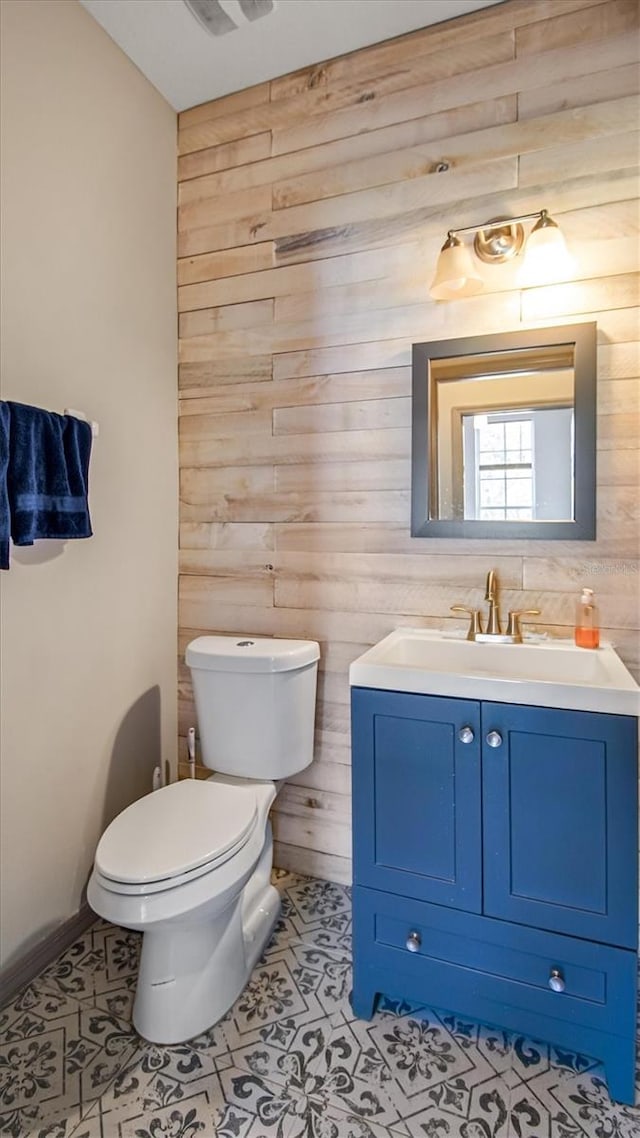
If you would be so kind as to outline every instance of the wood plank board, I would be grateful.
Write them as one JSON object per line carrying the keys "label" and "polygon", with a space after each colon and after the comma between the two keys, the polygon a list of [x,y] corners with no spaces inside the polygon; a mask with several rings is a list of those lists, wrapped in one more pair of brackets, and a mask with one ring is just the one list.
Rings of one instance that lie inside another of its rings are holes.
{"label": "wood plank board", "polygon": [[179,387],[192,387],[207,388],[242,383],[271,381],[273,365],[272,357],[269,355],[233,358],[227,358],[222,360],[210,359],[200,362],[182,364],[179,368]]}
{"label": "wood plank board", "polygon": [[247,524],[221,523],[196,523],[182,522],[180,528],[180,549],[199,550],[273,550],[275,546],[273,526],[265,522]]}
{"label": "wood plank board", "polygon": [[223,306],[181,314],[179,318],[179,337],[186,339],[193,336],[262,327],[273,323],[274,307],[274,300],[262,300],[233,305]]}
{"label": "wood plank board", "polygon": [[273,242],[268,241],[233,249],[178,259],[178,285],[182,286],[204,281],[208,281],[256,272],[271,268],[275,263]]}
{"label": "wood plank board", "polygon": [[[217,196],[215,203],[215,216],[218,224],[241,218],[249,218],[264,211],[269,211],[272,203],[272,192],[270,186],[258,186]],[[211,204],[208,200],[189,202],[178,207],[178,231],[195,229],[206,224],[211,214]]]}
{"label": "wood plank board", "polygon": [[571,45],[578,40],[582,43],[597,41],[610,35],[622,32],[637,33],[640,14],[636,0],[610,0],[595,7],[576,12],[566,12],[563,5],[558,7],[558,14],[516,29],[515,37],[517,57],[521,59],[538,53]]}
{"label": "wood plank board", "polygon": [[281,842],[274,840],[274,866],[295,873],[332,881],[340,884],[351,885],[352,881],[351,861],[350,857],[341,857],[336,854],[311,849],[305,846],[297,846],[289,842]]}
{"label": "wood plank board", "polygon": [[379,458],[364,461],[323,463],[321,472],[314,463],[275,466],[275,490],[280,491],[294,491],[301,493],[314,490],[355,492],[363,490],[402,490],[409,491],[411,483],[411,464],[409,458],[385,460]]}
{"label": "wood plank board", "polygon": [[636,130],[627,133],[611,135],[604,146],[599,138],[591,138],[583,141],[555,146],[548,149],[522,155],[520,161],[519,184],[524,187],[545,185],[556,176],[560,167],[567,178],[589,176],[612,169],[634,169],[637,164],[640,142],[640,132]]}
{"label": "wood plank board", "polygon": [[271,152],[271,132],[267,131],[252,136],[178,157],[178,171],[179,185],[186,185],[187,179],[196,179],[225,170],[241,167],[268,158]]}
{"label": "wood plank board", "polygon": [[579,283],[557,284],[526,290],[522,297],[522,316],[524,321],[537,320],[549,316],[566,317],[588,311],[595,311],[607,308],[624,308],[637,307],[640,300],[640,273],[628,273],[601,279],[597,278]]}
{"label": "wood plank board", "polygon": [[178,117],[178,129],[182,130],[197,124],[238,112],[247,108],[269,102],[271,97],[271,86],[269,82],[265,82],[196,106],[181,112]]}
{"label": "wood plank board", "polygon": [[615,98],[637,94],[640,86],[640,77],[636,62],[622,67],[618,67],[561,81],[538,89],[532,89],[518,94],[518,118],[522,120],[559,111],[567,108],[584,106]]}
{"label": "wood plank board", "polygon": [[362,521],[398,522],[408,526],[410,513],[410,495],[408,490],[382,490],[353,492],[312,490],[302,493],[294,491],[248,492],[242,491],[225,493],[223,497],[208,498],[204,503],[182,503],[182,516],[190,521],[252,522],[266,518],[273,522],[344,521],[356,524]]}
{"label": "wood plank board", "polygon": [[303,407],[290,407],[276,408],[273,415],[273,434],[324,433],[330,431],[342,431],[411,427],[411,400],[407,398],[382,399],[378,399],[322,404]]}
{"label": "wood plank board", "polygon": [[[355,528],[340,523],[318,524],[278,524],[274,526],[276,550],[308,552],[321,547],[324,552],[389,553],[409,554],[427,558],[433,556],[432,544],[418,538],[414,538],[400,525],[363,524]],[[596,542],[518,541],[518,555],[547,557],[557,555],[584,557],[592,556],[611,557],[618,555],[632,558],[640,553],[640,545],[637,534],[624,532],[624,527],[612,528],[607,531],[600,526]],[[438,542],[438,556],[466,554],[474,558],[478,556],[478,542],[472,539],[456,539],[440,538]],[[492,540],[491,546],[494,556],[513,555],[513,540]],[[610,452],[604,452],[599,461],[599,468],[609,457]]]}
{"label": "wood plank board", "polygon": [[285,436],[253,435],[247,447],[247,436],[243,439],[225,439],[211,434],[215,427],[209,416],[202,429],[207,435],[194,440],[184,439],[181,443],[181,466],[186,467],[223,467],[243,465],[290,464],[298,463],[353,462],[363,459],[386,458],[391,459],[406,458],[410,444],[410,433],[408,429],[396,429],[343,432],[332,432],[322,435],[289,435]]}
{"label": "wood plank board", "polygon": [[563,558],[525,558],[523,564],[524,584],[527,589],[544,589],[577,594],[584,585],[584,581],[590,581],[597,594],[622,595],[636,599],[640,588],[639,571],[637,561],[630,559],[621,559],[587,558],[578,560]]}
{"label": "wood plank board", "polygon": [[[279,380],[268,383],[250,382],[217,388],[214,394],[208,387],[195,387],[181,391],[180,415],[219,413],[234,411],[269,409],[351,401],[365,399],[378,399],[409,396],[411,391],[411,367],[403,367]],[[624,366],[621,359],[618,366]]]}

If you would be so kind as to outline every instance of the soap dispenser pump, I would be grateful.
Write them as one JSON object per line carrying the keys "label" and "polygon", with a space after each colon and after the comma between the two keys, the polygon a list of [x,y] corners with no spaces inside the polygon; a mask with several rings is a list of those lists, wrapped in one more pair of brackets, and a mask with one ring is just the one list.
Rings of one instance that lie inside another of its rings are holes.
{"label": "soap dispenser pump", "polygon": [[580,647],[594,649],[599,647],[599,614],[593,590],[584,587],[576,607],[575,636],[575,644]]}

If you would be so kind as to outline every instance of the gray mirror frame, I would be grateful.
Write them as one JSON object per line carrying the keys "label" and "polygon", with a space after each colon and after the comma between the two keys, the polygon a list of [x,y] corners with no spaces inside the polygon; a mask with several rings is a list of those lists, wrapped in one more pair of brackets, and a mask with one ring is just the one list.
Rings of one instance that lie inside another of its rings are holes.
{"label": "gray mirror frame", "polygon": [[[596,540],[596,322],[589,322],[548,328],[412,344],[412,489],[411,536],[429,538],[457,538],[571,540]],[[518,521],[442,520],[429,518],[430,485],[429,444],[431,429],[430,384],[430,361],[451,357],[566,344],[575,344],[575,444],[574,448],[575,516],[573,521]]]}

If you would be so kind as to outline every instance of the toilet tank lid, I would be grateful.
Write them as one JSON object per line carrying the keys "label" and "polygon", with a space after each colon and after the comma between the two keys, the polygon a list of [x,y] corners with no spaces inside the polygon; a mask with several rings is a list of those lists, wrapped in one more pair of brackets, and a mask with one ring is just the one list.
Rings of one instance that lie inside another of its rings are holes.
{"label": "toilet tank lid", "polygon": [[225,636],[200,636],[187,645],[185,658],[188,667],[229,672],[278,672],[300,669],[318,660],[320,655],[319,646],[315,641],[246,636]]}

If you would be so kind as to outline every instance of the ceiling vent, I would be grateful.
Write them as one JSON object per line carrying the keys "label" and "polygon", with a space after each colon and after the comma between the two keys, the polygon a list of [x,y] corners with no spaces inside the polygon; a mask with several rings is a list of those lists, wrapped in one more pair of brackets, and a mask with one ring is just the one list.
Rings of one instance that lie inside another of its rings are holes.
{"label": "ceiling vent", "polygon": [[193,15],[209,34],[216,36],[221,36],[233,31],[244,24],[255,21],[274,12],[276,5],[276,0],[183,0]]}

